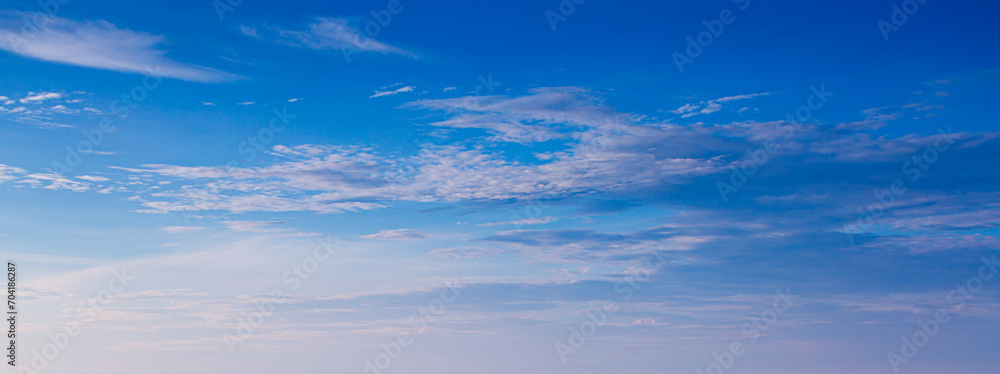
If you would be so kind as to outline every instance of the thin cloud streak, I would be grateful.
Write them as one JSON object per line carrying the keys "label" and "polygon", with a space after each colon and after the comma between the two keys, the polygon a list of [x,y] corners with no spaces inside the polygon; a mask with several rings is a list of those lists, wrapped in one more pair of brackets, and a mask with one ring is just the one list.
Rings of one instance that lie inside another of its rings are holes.
{"label": "thin cloud streak", "polygon": [[[0,13],[0,49],[23,57],[76,66],[129,73],[136,73],[188,81],[209,83],[235,80],[238,76],[215,69],[192,64],[179,63],[165,57],[168,51],[157,48],[167,40],[164,36],[124,29],[104,20],[92,21],[78,21],[36,13],[14,12]],[[47,22],[40,26],[37,32],[26,37],[21,34],[21,19],[36,17],[48,17]]]}

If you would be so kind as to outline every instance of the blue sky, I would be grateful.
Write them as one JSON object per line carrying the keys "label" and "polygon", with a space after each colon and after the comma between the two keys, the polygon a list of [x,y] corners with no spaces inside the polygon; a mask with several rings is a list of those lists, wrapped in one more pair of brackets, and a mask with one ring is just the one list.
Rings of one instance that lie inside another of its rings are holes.
{"label": "blue sky", "polygon": [[[994,111],[1000,88],[998,4],[987,2],[852,1],[819,3],[783,1],[531,1],[435,3],[409,0],[264,4],[248,1],[104,2],[4,3],[0,13],[0,192],[0,252],[19,265],[21,304],[19,371],[5,365],[2,372],[145,373],[189,372],[419,373],[599,373],[632,371],[678,373],[994,372],[1000,301],[991,266],[1000,247],[997,165],[1000,147]],[[70,322],[81,328],[41,369],[31,361]],[[949,317],[927,342],[908,352],[906,346],[940,310]],[[413,339],[386,362],[379,359],[402,332]],[[572,335],[589,322],[598,328],[581,342]],[[723,368],[731,345],[746,348]]]}

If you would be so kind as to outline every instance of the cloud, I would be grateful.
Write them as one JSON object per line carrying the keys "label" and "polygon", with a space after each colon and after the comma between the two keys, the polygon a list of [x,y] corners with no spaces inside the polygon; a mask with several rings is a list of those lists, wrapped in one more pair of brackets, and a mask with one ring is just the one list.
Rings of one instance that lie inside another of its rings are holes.
{"label": "cloud", "polygon": [[32,173],[24,176],[17,182],[38,188],[56,190],[69,190],[77,192],[83,192],[91,190],[91,183],[76,181],[55,173]]}
{"label": "cloud", "polygon": [[77,176],[76,178],[85,180],[93,182],[97,182],[110,181],[110,179],[105,177],[97,176],[93,176],[83,175],[81,176]]}
{"label": "cloud", "polygon": [[376,93],[368,97],[370,98],[374,98],[386,96],[390,96],[413,91],[417,86],[406,86],[395,90],[387,91],[376,91]]}
{"label": "cloud", "polygon": [[366,239],[385,240],[405,240],[403,241],[419,240],[431,238],[438,236],[438,235],[411,229],[397,229],[395,230],[385,230],[374,234],[366,235],[362,235],[361,237]]}
{"label": "cloud", "polygon": [[247,106],[252,105],[257,103],[252,101],[248,101],[246,102],[241,102],[236,104],[236,105],[241,106]]}
{"label": "cloud", "polygon": [[272,41],[277,43],[318,50],[339,50],[347,52],[371,52],[390,55],[398,55],[414,59],[419,57],[415,54],[378,41],[361,34],[360,30],[350,25],[346,19],[341,18],[319,17],[314,19],[301,30],[293,30],[276,27],[257,27],[241,26],[241,32],[245,35],[259,39]]}
{"label": "cloud", "polygon": [[[70,98],[75,94],[85,94],[81,92],[66,93],[61,92],[41,92],[29,92],[19,99],[15,100],[6,97],[0,106],[0,115],[9,117],[16,122],[33,125],[42,129],[65,128],[74,127],[63,123],[67,121],[79,120],[83,116],[105,114],[101,111],[83,104],[84,100],[80,98]],[[21,104],[15,107],[8,107],[5,105],[14,105]]]}
{"label": "cloud", "polygon": [[766,92],[764,93],[757,93],[751,94],[739,95],[724,97],[713,100],[713,102],[722,103],[732,101],[752,99],[757,97],[770,95],[772,93]]}
{"label": "cloud", "polygon": [[866,118],[866,120],[849,123],[840,123],[834,128],[837,130],[848,130],[852,131],[873,130],[887,126],[887,122],[902,117],[902,113],[883,113],[884,110],[889,109],[886,107],[882,107],[880,108],[875,108],[867,109],[862,112]]}
{"label": "cloud", "polygon": [[44,92],[40,93],[33,93],[19,100],[21,104],[32,102],[42,101],[62,98],[64,95],[60,93],[50,92]]}
{"label": "cloud", "polygon": [[980,250],[989,251],[1000,247],[1000,239],[993,236],[985,236],[981,234],[951,234],[938,236],[928,235],[910,236],[895,235],[877,238],[863,244],[865,248],[892,249],[901,249],[915,253],[924,253],[934,251],[960,250],[965,251]]}
{"label": "cloud", "polygon": [[205,227],[193,226],[171,226],[167,227],[164,227],[163,230],[169,233],[174,234],[184,233],[189,232],[203,230]]}
{"label": "cloud", "polygon": [[539,197],[562,197],[598,191],[624,190],[653,186],[659,183],[683,183],[693,177],[722,171],[719,161],[665,157],[635,152],[627,139],[602,150],[576,150],[543,155],[545,162],[537,165],[524,165],[481,149],[452,146],[433,146],[405,159],[375,154],[360,148],[310,145],[291,147],[275,146],[272,153],[287,160],[270,166],[251,168],[191,167],[166,165],[151,165],[125,170],[193,180],[202,186],[157,193],[156,199],[170,198],[175,202],[147,201],[143,204],[155,211],[223,209],[233,211],[310,211],[333,212],[374,209],[384,206],[381,202],[404,201],[424,202],[493,201]]}
{"label": "cloud", "polygon": [[282,230],[276,230],[272,228],[287,224],[287,222],[279,221],[225,221],[224,223],[229,229],[246,232],[257,232],[255,233],[267,232],[284,231]]}
{"label": "cloud", "polygon": [[[367,145],[348,146],[323,144],[278,145],[267,151],[274,161],[254,167],[151,165],[119,169],[151,180],[166,179],[175,184],[141,194],[142,213],[189,211],[342,213],[378,209],[405,203],[457,203],[470,210],[491,209],[541,200],[552,206],[545,216],[499,222],[473,222],[480,227],[545,224],[562,219],[553,213],[575,205],[577,215],[613,215],[653,204],[680,211],[666,223],[622,233],[593,230],[512,230],[485,236],[473,246],[452,244],[429,255],[442,258],[481,258],[505,253],[552,262],[585,261],[620,264],[658,247],[675,251],[708,250],[734,255],[757,248],[783,248],[849,240],[840,230],[858,217],[858,210],[874,202],[873,189],[886,187],[891,178],[900,175],[900,163],[934,145],[936,134],[908,134],[895,137],[848,131],[824,124],[745,121],[714,125],[679,125],[613,110],[595,92],[575,87],[536,88],[520,96],[471,96],[455,99],[423,100],[402,106],[416,110],[459,111],[462,118],[433,122],[436,126],[471,132],[470,141],[445,141],[422,145],[415,153],[404,155]],[[865,245],[882,250],[982,248],[994,242],[961,235],[1000,227],[1000,216],[982,212],[996,209],[995,198],[977,190],[997,179],[982,170],[996,169],[994,153],[1000,133],[955,133],[949,151],[926,173],[932,177],[907,186],[906,198],[897,197],[868,235],[892,237],[902,231],[912,238],[918,233],[942,240],[899,240],[896,247],[869,239]],[[749,182],[730,195],[730,205],[722,203],[717,183],[731,181],[732,169],[746,165],[748,150],[763,149],[767,143],[772,150]],[[496,150],[507,143],[527,140],[506,127],[514,123],[530,128],[534,134],[550,132],[561,141],[535,147],[516,158]],[[363,236],[370,240],[421,240],[429,234],[401,228]],[[947,200],[920,188],[941,189],[943,185],[973,189],[937,208],[929,202]],[[276,231],[275,223],[234,225],[243,230]],[[689,261],[715,261],[719,259],[694,258]],[[878,115],[884,112],[869,110],[865,114]]]}
{"label": "cloud", "polygon": [[478,246],[467,246],[465,247],[459,247],[436,249],[427,253],[428,256],[451,260],[478,259],[501,256],[517,252],[508,248],[490,248]]}
{"label": "cloud", "polygon": [[79,153],[98,155],[102,155],[106,156],[111,155],[116,155],[119,153],[115,152],[107,151],[89,150],[85,150]]}
{"label": "cloud", "polygon": [[595,92],[581,87],[548,87],[531,89],[528,95],[516,97],[478,95],[451,99],[425,100],[414,101],[405,106],[409,108],[426,109],[446,112],[450,118],[430,125],[442,127],[485,129],[496,135],[495,140],[522,143],[542,142],[567,137],[560,131],[582,126],[590,128],[607,127],[628,120],[627,116],[617,114],[603,103],[602,97]]}
{"label": "cloud", "polygon": [[693,244],[700,244],[714,240],[714,236],[702,236],[694,243],[685,243],[690,237],[676,235],[676,229],[667,226],[663,226],[626,234],[601,232],[581,229],[567,230],[520,230],[504,231],[479,239],[480,241],[517,248],[520,254],[549,261],[558,262],[562,261],[609,262],[617,260],[633,260],[658,250],[693,250]]}
{"label": "cloud", "polygon": [[[752,99],[758,97],[770,95],[769,91],[764,93],[759,93],[739,95],[723,97],[717,99],[705,101],[693,104],[689,103],[682,106],[670,112],[682,115],[682,118],[686,118],[703,114],[711,114],[720,111],[722,107],[721,103],[725,103],[733,101]],[[742,108],[739,112],[743,112]]]}
{"label": "cloud", "polygon": [[2,164],[0,164],[0,183],[2,183],[15,180],[19,178],[18,175],[22,175],[28,172],[23,169]]}
{"label": "cloud", "polygon": [[554,222],[559,220],[559,217],[546,216],[545,217],[531,218],[510,221],[496,222],[479,224],[476,226],[485,227],[504,225],[535,225],[549,223]]}
{"label": "cloud", "polygon": [[925,103],[913,103],[902,106],[902,108],[911,109],[918,111],[929,111],[935,109],[943,109],[943,106],[939,105],[933,105]]}
{"label": "cloud", "polygon": [[[166,41],[164,36],[122,29],[106,21],[76,21],[40,13],[8,12],[0,14],[0,49],[25,57],[63,64],[128,73],[136,73],[197,82],[218,82],[236,79],[234,75],[219,70],[196,65],[176,62],[165,57],[168,52],[156,47]],[[29,35],[22,35],[23,19],[45,18],[37,32]]]}

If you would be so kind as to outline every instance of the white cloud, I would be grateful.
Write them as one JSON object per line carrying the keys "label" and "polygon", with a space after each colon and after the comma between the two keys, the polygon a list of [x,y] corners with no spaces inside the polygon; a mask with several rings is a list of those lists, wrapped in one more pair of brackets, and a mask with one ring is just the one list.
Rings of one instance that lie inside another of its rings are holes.
{"label": "white cloud", "polygon": [[64,94],[52,92],[43,92],[41,93],[32,93],[18,101],[22,104],[32,102],[42,101],[62,98]]}
{"label": "white cloud", "polygon": [[189,232],[203,230],[205,227],[193,226],[171,226],[167,227],[164,227],[163,230],[169,233],[174,234],[184,233]]}
{"label": "white cloud", "polygon": [[272,154],[289,160],[266,167],[224,169],[216,167],[194,167],[163,165],[146,165],[139,169],[124,169],[132,172],[157,174],[190,180],[195,185],[175,191],[158,193],[156,197],[171,201],[143,201],[149,212],[189,210],[268,211],[312,211],[330,213],[381,208],[383,201],[439,202],[444,201],[483,201],[569,195],[586,192],[624,190],[663,183],[684,183],[692,177],[721,171],[723,163],[714,160],[662,157],[635,151],[629,142],[645,139],[639,136],[626,136],[621,139],[608,140],[610,148],[602,150],[577,150],[547,154],[545,164],[526,165],[504,159],[503,155],[491,154],[481,149],[467,149],[455,146],[438,146],[424,149],[418,154],[403,160],[379,156],[361,149],[327,146],[274,147]]}
{"label": "white cloud", "polygon": [[0,163],[0,183],[15,180],[19,177],[14,175],[23,174],[27,173],[27,171],[23,169],[15,167],[8,166]]}
{"label": "white cloud", "polygon": [[[276,146],[269,151],[278,161],[265,166],[229,168],[202,166],[144,165],[139,168],[119,168],[130,172],[161,176],[177,181],[177,186],[154,193],[141,201],[144,213],[217,210],[236,212],[279,212],[304,211],[332,213],[378,209],[398,202],[499,202],[544,198],[561,199],[599,193],[628,194],[655,189],[665,190],[690,184],[707,175],[720,175],[742,160],[732,156],[770,139],[776,142],[775,156],[815,154],[834,160],[852,162],[889,159],[913,152],[932,143],[934,136],[907,136],[891,139],[874,139],[866,134],[847,134],[822,125],[746,122],[709,126],[699,124],[683,126],[667,123],[641,123],[643,117],[616,113],[590,91],[566,87],[537,89],[521,97],[496,96],[420,101],[407,106],[437,110],[468,109],[461,118],[433,124],[438,126],[487,128],[501,134],[477,143],[424,144],[417,153],[404,157],[359,146],[314,145]],[[547,131],[566,140],[559,150],[535,153],[535,162],[518,161],[481,143],[536,139]],[[957,141],[983,141],[987,135],[954,134]],[[542,224],[549,218],[541,218],[505,224]],[[529,133],[514,133],[513,125],[528,129]],[[787,137],[789,126],[794,126],[794,137]]]}
{"label": "white cloud", "polygon": [[253,27],[242,25],[239,28],[242,34],[255,38],[260,39],[261,37],[257,31],[257,29]]}
{"label": "white cloud", "polygon": [[372,52],[399,55],[415,59],[419,57],[415,54],[378,41],[361,34],[360,30],[348,24],[348,20],[341,18],[321,18],[315,19],[302,30],[292,30],[275,27],[262,27],[258,28],[242,26],[240,31],[245,35],[264,40],[271,40],[284,44],[319,50],[341,50],[355,52]]}
{"label": "white cloud", "polygon": [[4,100],[5,105],[21,104],[16,107],[0,106],[0,115],[10,116],[13,121],[33,125],[43,129],[62,128],[69,128],[73,127],[62,122],[70,120],[79,120],[79,115],[102,114],[100,110],[81,105],[84,99],[70,99],[71,95],[63,92],[28,92],[21,98],[16,100],[10,99]]}
{"label": "white cloud", "polygon": [[97,155],[106,155],[104,156],[111,155],[116,155],[119,153],[115,152],[106,151],[90,150],[85,150],[81,152],[79,153],[81,153]]}
{"label": "white cloud", "polygon": [[484,129],[496,134],[495,140],[523,143],[539,142],[566,137],[564,130],[574,127],[582,126],[587,128],[614,127],[616,123],[631,120],[630,116],[618,114],[604,104],[602,98],[596,93],[588,89],[577,87],[548,87],[532,89],[530,94],[518,97],[492,96],[472,96],[448,99],[432,100],[421,100],[410,103],[408,107],[437,110],[452,114],[447,120],[430,124],[435,126],[459,128],[475,128]]}
{"label": "white cloud", "polygon": [[247,106],[252,105],[257,103],[252,101],[248,101],[246,102],[241,102],[236,104],[236,105],[243,106]]}
{"label": "white cloud", "polygon": [[[197,82],[216,82],[234,79],[234,75],[219,70],[191,64],[178,63],[165,57],[168,51],[156,48],[166,40],[163,36],[122,29],[106,21],[78,21],[36,13],[26,13],[14,11],[0,14],[0,49],[25,57],[64,64],[129,73],[138,73]],[[40,17],[47,19],[34,35],[22,36],[23,19],[30,19]]]}
{"label": "white cloud", "polygon": [[515,253],[513,249],[499,247],[497,248],[492,248],[477,246],[459,247],[435,249],[427,253],[428,256],[451,260],[480,259],[505,255]]}
{"label": "white cloud", "polygon": [[497,222],[478,224],[477,226],[485,227],[505,225],[535,225],[549,223],[553,222],[558,221],[559,218],[550,216],[544,216],[546,217],[531,218],[509,221]]}
{"label": "white cloud", "polygon": [[224,221],[225,225],[232,230],[248,232],[268,232],[274,230],[269,228],[286,224],[288,222],[276,221]]}
{"label": "white cloud", "polygon": [[[686,118],[703,114],[711,114],[720,111],[722,107],[721,103],[725,103],[733,101],[753,99],[757,97],[770,95],[770,92],[759,93],[738,95],[723,97],[712,100],[704,101],[694,104],[688,103],[670,112],[682,115],[682,118]],[[743,112],[742,108],[739,112]]]}
{"label": "white cloud", "polygon": [[390,96],[413,91],[417,87],[413,86],[406,86],[395,90],[389,91],[376,91],[376,93],[368,97],[370,98],[374,98],[386,96]]}
{"label": "white cloud", "polygon": [[77,192],[82,192],[90,190],[90,184],[85,182],[79,182],[55,173],[33,173],[23,177],[18,183],[28,184],[36,188],[50,189],[55,190],[69,190]]}
{"label": "white cloud", "polygon": [[880,108],[875,108],[867,109],[862,112],[865,116],[866,120],[848,123],[841,123],[834,127],[839,130],[849,130],[853,131],[866,130],[874,130],[886,126],[888,121],[894,120],[899,118],[903,115],[900,113],[882,113],[888,107],[882,107]]}
{"label": "white cloud", "polygon": [[316,233],[310,233],[300,232],[294,229],[282,227],[288,222],[278,221],[224,221],[223,223],[230,229],[236,231],[257,233],[288,237],[306,237],[320,235]]}
{"label": "white cloud", "polygon": [[764,93],[759,93],[740,95],[731,96],[719,98],[711,101],[721,103],[739,100],[743,100],[755,98],[757,97],[770,95],[769,91]]}
{"label": "white cloud", "polygon": [[362,238],[380,240],[418,240],[431,238],[437,236],[436,234],[427,233],[412,229],[398,229],[394,230],[386,230],[373,234],[361,236]]}
{"label": "white cloud", "polygon": [[110,181],[110,179],[105,177],[97,176],[93,176],[83,175],[81,176],[77,176],[76,178],[93,182],[97,182]]}

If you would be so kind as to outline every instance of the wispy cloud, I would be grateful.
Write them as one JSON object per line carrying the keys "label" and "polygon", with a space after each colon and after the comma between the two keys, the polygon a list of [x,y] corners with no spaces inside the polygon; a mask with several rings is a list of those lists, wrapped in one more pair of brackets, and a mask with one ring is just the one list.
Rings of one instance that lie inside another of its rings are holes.
{"label": "wispy cloud", "polygon": [[885,113],[886,107],[882,107],[876,108],[867,109],[862,112],[866,118],[861,121],[846,123],[841,123],[836,126],[835,129],[840,130],[849,130],[853,131],[870,130],[875,130],[887,126],[887,122],[900,118],[902,115],[899,113]]}
{"label": "wispy cloud", "polygon": [[386,96],[390,96],[413,91],[417,86],[406,86],[395,90],[383,91],[376,91],[376,93],[368,97],[370,98],[374,98]]}
{"label": "wispy cloud", "polygon": [[[176,62],[164,56],[169,52],[157,47],[167,39],[163,36],[123,29],[106,21],[78,21],[37,13],[9,12],[0,13],[0,49],[25,57],[58,63],[120,72],[137,73],[197,82],[219,82],[233,79],[237,76],[213,68]],[[48,20],[39,26],[36,33],[25,36],[21,33],[24,20],[33,17],[41,17]]]}
{"label": "wispy cloud", "polygon": [[533,225],[544,224],[554,222],[559,220],[559,217],[546,216],[545,217],[531,218],[516,220],[499,222],[495,222],[479,224],[477,226],[485,227],[505,225]]}
{"label": "wispy cloud", "polygon": [[602,97],[597,93],[585,88],[577,87],[544,87],[532,89],[530,94],[516,97],[496,96],[477,96],[432,100],[421,100],[410,103],[406,107],[428,109],[461,114],[430,125],[443,127],[484,129],[496,134],[495,140],[522,143],[540,142],[566,137],[566,133],[561,130],[577,127],[595,128],[612,126],[621,119],[627,120],[629,116],[618,114],[604,104]]}
{"label": "wispy cloud", "polygon": [[52,92],[43,92],[41,93],[32,93],[18,101],[23,104],[25,103],[42,101],[62,98],[64,94]]}
{"label": "wispy cloud", "polygon": [[260,26],[262,27],[241,26],[240,31],[245,35],[267,41],[319,50],[344,50],[354,52],[371,52],[404,56],[413,59],[419,58],[416,54],[378,41],[362,34],[359,29],[349,24],[348,20],[342,18],[320,17],[314,19],[301,30],[295,30],[276,27]]}
{"label": "wispy cloud", "polygon": [[226,221],[225,223],[228,228],[238,231],[253,232],[272,231],[266,228],[274,227],[286,224],[288,222],[276,221]]}
{"label": "wispy cloud", "polygon": [[115,152],[107,151],[89,150],[85,150],[79,153],[98,155],[102,155],[106,156],[111,155],[116,155],[119,153]]}
{"label": "wispy cloud", "polygon": [[763,93],[759,93],[738,95],[723,97],[717,99],[699,102],[694,104],[688,103],[670,112],[681,115],[683,119],[685,118],[697,115],[710,114],[720,111],[723,108],[721,104],[733,101],[753,99],[758,97],[770,95],[769,91]]}
{"label": "wispy cloud", "polygon": [[424,232],[412,229],[398,229],[394,230],[384,230],[374,234],[360,236],[363,238],[379,240],[403,240],[407,241],[412,240],[420,240],[434,237],[439,235]]}
{"label": "wispy cloud", "polygon": [[288,222],[280,221],[223,221],[227,228],[236,231],[277,235],[278,236],[303,237],[308,236],[316,236],[316,233],[308,233],[300,232],[294,229],[283,227]]}
{"label": "wispy cloud", "polygon": [[171,226],[165,227],[163,229],[166,233],[177,234],[195,231],[199,231],[204,229],[204,227],[196,226]]}
{"label": "wispy cloud", "polygon": [[110,181],[110,179],[106,177],[98,176],[80,175],[82,176],[77,176],[76,178],[93,182],[101,182]]}
{"label": "wispy cloud", "polygon": [[43,129],[66,128],[74,127],[63,122],[67,121],[78,120],[84,115],[102,115],[102,111],[84,104],[84,99],[74,96],[74,94],[82,94],[82,92],[67,93],[42,91],[43,92],[28,92],[19,99],[13,99],[6,96],[0,97],[0,116],[9,116],[15,121],[36,126]]}

